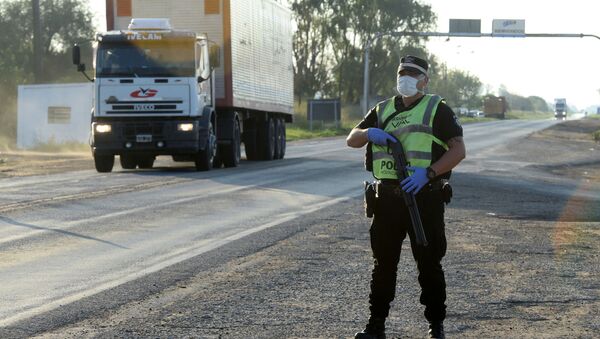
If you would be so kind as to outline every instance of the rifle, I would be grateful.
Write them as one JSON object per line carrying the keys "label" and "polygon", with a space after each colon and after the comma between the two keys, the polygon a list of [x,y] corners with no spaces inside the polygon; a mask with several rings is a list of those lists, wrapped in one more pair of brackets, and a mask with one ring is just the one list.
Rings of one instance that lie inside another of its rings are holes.
{"label": "rifle", "polygon": [[[423,228],[418,208],[415,197],[413,194],[402,191],[405,203],[409,211],[416,242],[416,245],[427,246],[428,244]],[[409,176],[406,167],[407,163],[403,147],[399,140],[396,139],[395,143],[388,140],[388,151],[392,149],[392,155],[395,161],[397,174],[400,186],[402,181]]]}

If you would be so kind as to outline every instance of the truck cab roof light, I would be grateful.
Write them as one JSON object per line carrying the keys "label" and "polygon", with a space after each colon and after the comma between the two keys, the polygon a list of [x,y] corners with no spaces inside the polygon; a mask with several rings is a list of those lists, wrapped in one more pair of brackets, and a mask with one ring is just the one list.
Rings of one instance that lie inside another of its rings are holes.
{"label": "truck cab roof light", "polygon": [[128,30],[171,30],[172,28],[169,19],[165,18],[132,18],[130,23],[128,26]]}

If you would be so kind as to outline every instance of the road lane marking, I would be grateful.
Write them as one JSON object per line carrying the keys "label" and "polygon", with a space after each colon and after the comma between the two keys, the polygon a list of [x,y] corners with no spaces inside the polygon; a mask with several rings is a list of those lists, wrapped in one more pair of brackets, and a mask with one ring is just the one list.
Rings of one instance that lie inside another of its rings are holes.
{"label": "road lane marking", "polygon": [[216,238],[208,239],[185,248],[181,248],[174,252],[169,253],[157,258],[157,262],[149,267],[142,268],[141,270],[129,274],[119,279],[113,280],[59,299],[44,303],[44,305],[31,307],[21,312],[0,320],[0,326],[9,326],[18,322],[49,311],[118,286],[142,277],[183,261],[194,257],[223,246],[229,243],[255,233],[281,224],[295,219],[307,214],[313,213],[324,208],[352,199],[359,195],[355,195],[345,196],[317,202],[305,207],[301,210],[282,214],[276,219],[272,221],[225,237],[221,239]]}

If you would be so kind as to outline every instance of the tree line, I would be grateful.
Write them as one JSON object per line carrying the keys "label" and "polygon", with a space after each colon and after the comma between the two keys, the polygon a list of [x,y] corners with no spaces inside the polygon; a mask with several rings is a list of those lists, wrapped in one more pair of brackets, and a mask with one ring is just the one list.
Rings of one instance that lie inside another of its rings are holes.
{"label": "tree line", "polygon": [[[0,135],[12,140],[16,140],[16,105],[18,85],[31,84],[34,80],[33,31],[33,9],[31,0],[1,0],[0,5],[0,70],[0,102]],[[71,46],[75,43],[90,42],[95,32],[92,22],[93,17],[87,0],[41,0],[40,4],[41,22],[41,44],[42,48],[41,57],[43,64],[43,73],[40,80],[45,83],[66,82],[80,82],[81,78],[74,70],[69,55]],[[91,43],[83,44],[87,57],[91,56]],[[0,143],[7,141],[0,138]]]}
{"label": "tree line", "polygon": [[[310,98],[318,91],[329,97],[337,97],[347,104],[359,104],[363,95],[364,46],[366,42],[374,38],[378,32],[409,31],[434,31],[436,18],[430,6],[414,0],[380,0],[376,1],[364,0],[291,0],[291,7],[297,28],[293,40],[295,95],[297,102],[301,103],[303,99]],[[370,96],[376,100],[395,95],[397,67],[402,56],[410,54],[426,59],[430,63],[430,82],[428,91],[443,96],[451,107],[482,108],[485,95],[483,86],[478,77],[462,70],[450,69],[434,55],[430,54],[425,47],[425,37],[388,37],[379,38],[372,46],[370,53]],[[508,92],[505,88],[501,88],[500,95],[506,95],[510,108],[527,111],[548,111],[548,105],[542,98],[536,97],[525,98]]]}
{"label": "tree line", "polygon": [[[289,0],[296,28],[293,38],[294,77],[295,98],[299,102],[311,97],[318,91],[329,97],[337,97],[347,104],[359,104],[362,98],[364,59],[364,45],[379,32],[402,31],[431,31],[435,29],[436,16],[428,5],[412,0]],[[371,47],[370,80],[371,98],[382,98],[395,95],[397,66],[402,55],[411,54],[427,59],[430,64],[430,80],[429,91],[442,95],[452,107],[481,107],[481,82],[476,76],[460,70],[450,69],[434,55],[430,54],[424,46],[424,37],[388,37],[379,38]],[[1,0],[0,5],[0,72],[0,99],[3,104],[0,108],[0,134],[14,139],[16,135],[16,107],[17,85],[33,83],[34,78],[32,0]],[[82,82],[80,75],[75,72],[70,60],[70,47],[75,43],[81,43],[84,54],[91,60],[91,43],[96,29],[93,25],[88,0],[40,0],[42,38],[43,82]],[[512,107],[519,107],[524,110],[540,110],[544,107],[542,98],[526,98],[522,100],[511,94],[509,101]]]}

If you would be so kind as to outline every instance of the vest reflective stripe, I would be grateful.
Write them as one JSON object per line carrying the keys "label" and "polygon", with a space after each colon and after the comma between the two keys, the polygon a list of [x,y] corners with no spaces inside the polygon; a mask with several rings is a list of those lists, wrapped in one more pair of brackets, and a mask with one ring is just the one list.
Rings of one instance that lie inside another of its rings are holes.
{"label": "vest reflective stripe", "polygon": [[406,157],[410,159],[428,160],[431,161],[431,152],[413,151],[410,151],[406,152]]}
{"label": "vest reflective stripe", "polygon": [[393,159],[392,155],[387,153],[388,152],[374,152],[373,155],[373,161],[387,159],[387,160],[391,160]]}
{"label": "vest reflective stripe", "polygon": [[[447,144],[433,136],[433,121],[438,104],[443,100],[438,95],[425,95],[421,101],[414,107],[410,110],[394,115],[387,125],[385,131],[395,136],[402,144],[405,150],[405,155],[409,164],[413,166],[424,167],[431,165],[431,149],[433,141],[448,150]],[[373,175],[378,179],[397,179],[393,157],[388,152],[387,146],[379,146],[372,143],[373,160]],[[394,98],[378,103],[376,109],[379,126],[395,113]]]}
{"label": "vest reflective stripe", "polygon": [[[411,159],[430,160],[430,156],[431,156],[429,152],[413,151],[409,151],[407,152],[406,153],[406,157]],[[377,152],[373,153],[373,160],[380,160],[385,159],[392,160],[393,156],[392,155],[387,153],[388,152]]]}
{"label": "vest reflective stripe", "polygon": [[[376,105],[376,109],[378,120],[378,127],[381,128],[381,127],[385,121],[381,118],[385,115],[381,113],[384,112],[388,112],[390,109],[392,113],[395,112],[394,102],[393,98],[381,102]],[[386,114],[385,117],[389,116],[389,114]]]}
{"label": "vest reflective stripe", "polygon": [[442,99],[438,95],[434,95],[429,101],[423,117],[423,120],[422,124],[426,126],[432,126],[433,124],[431,120],[434,107],[438,107],[437,106]]}

